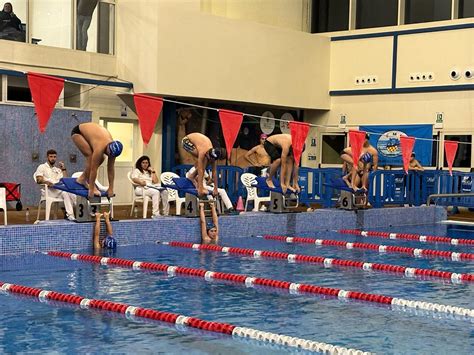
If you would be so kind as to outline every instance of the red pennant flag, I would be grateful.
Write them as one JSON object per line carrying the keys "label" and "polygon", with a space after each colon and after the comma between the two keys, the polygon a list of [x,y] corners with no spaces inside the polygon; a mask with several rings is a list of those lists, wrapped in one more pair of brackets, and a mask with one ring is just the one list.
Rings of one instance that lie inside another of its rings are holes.
{"label": "red pennant flag", "polygon": [[351,147],[354,166],[357,166],[362,150],[366,135],[366,132],[362,131],[350,130],[349,133],[349,142]]}
{"label": "red pennant flag", "polygon": [[140,94],[134,94],[134,101],[136,109],[141,133],[144,144],[146,145],[149,143],[157,121],[161,113],[163,105],[163,98],[156,97]]}
{"label": "red pennant flag", "polygon": [[27,72],[27,78],[35,108],[40,132],[43,133],[45,130],[52,113],[60,95],[64,87],[64,79],[46,75],[37,73]]}
{"label": "red pennant flag", "polygon": [[234,144],[240,129],[243,119],[243,113],[234,111],[228,110],[219,109],[219,115],[226,147],[227,153],[227,158],[230,159],[232,148]]}
{"label": "red pennant flag", "polygon": [[458,143],[457,141],[453,141],[445,140],[444,143],[446,159],[448,164],[450,175],[452,175],[452,170],[453,164],[456,154],[458,147]]}
{"label": "red pennant flag", "polygon": [[405,172],[408,173],[409,163],[415,142],[415,138],[413,137],[404,136],[400,136],[400,143],[402,154],[403,164]]}
{"label": "red pennant flag", "polygon": [[304,144],[308,134],[310,127],[308,123],[292,121],[289,122],[290,131],[292,139],[292,145],[293,155],[295,160],[295,164],[299,166],[301,156],[303,149]]}

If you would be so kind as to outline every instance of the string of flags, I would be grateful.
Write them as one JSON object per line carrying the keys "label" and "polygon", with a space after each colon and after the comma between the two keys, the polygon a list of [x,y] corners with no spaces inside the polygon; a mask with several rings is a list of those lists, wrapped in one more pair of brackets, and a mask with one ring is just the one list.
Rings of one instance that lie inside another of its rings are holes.
{"label": "string of flags", "polygon": [[[45,131],[50,118],[64,86],[64,79],[53,76],[31,72],[27,72],[27,78],[35,108],[39,129],[41,133]],[[163,107],[163,98],[142,94],[133,94],[142,140],[146,146],[149,142]],[[227,154],[229,158],[243,120],[244,113],[230,110],[217,109],[226,147]],[[299,164],[305,141],[308,135],[310,127],[309,123],[293,121],[288,121],[292,138],[292,142],[295,161]],[[400,140],[404,169],[408,173],[409,161],[416,141],[416,137],[401,136]],[[365,131],[349,130],[349,142],[352,149],[353,156],[360,156],[366,135]],[[444,140],[445,154],[450,174],[452,174],[453,163],[458,149],[459,142]]]}

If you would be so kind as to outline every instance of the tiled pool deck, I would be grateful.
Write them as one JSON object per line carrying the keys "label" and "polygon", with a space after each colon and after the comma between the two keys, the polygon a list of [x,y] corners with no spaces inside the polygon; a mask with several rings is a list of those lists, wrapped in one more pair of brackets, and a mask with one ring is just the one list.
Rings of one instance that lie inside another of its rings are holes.
{"label": "tiled pool deck", "polygon": [[[232,216],[224,216],[219,219],[220,235],[221,241],[228,237],[243,237],[262,234],[269,234],[307,236],[313,236],[316,231],[333,230],[344,228],[362,228],[367,229],[381,227],[431,224],[447,219],[446,210],[442,207],[401,207],[397,208],[371,209],[354,212],[331,209],[323,209],[312,212],[281,214],[274,214],[262,212],[248,213]],[[8,254],[29,253],[37,251],[82,249],[90,247],[93,223],[77,223],[65,221],[53,221],[32,225],[17,225],[0,227],[0,255]],[[134,245],[150,243],[157,241],[178,240],[193,242],[200,242],[199,220],[195,218],[175,217],[165,217],[161,219],[125,220],[112,222],[115,235],[121,245]]]}

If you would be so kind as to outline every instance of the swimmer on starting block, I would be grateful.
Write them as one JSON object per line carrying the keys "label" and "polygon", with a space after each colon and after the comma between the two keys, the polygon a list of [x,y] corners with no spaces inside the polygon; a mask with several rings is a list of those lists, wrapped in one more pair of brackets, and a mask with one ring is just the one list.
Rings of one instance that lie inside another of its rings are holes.
{"label": "swimmer on starting block", "polygon": [[211,202],[209,202],[211,210],[212,219],[212,223],[207,223],[206,220],[204,208],[204,202],[200,202],[199,206],[200,208],[200,214],[201,236],[201,244],[217,244],[219,239],[218,234],[219,231],[218,226],[218,217],[215,204],[212,200]]}
{"label": "swimmer on starting block", "polygon": [[100,238],[100,223],[102,215],[101,213],[95,213],[96,220],[94,228],[93,239],[93,247],[95,252],[96,252],[102,249],[109,249],[114,250],[117,246],[117,242],[113,235],[113,231],[112,226],[110,222],[110,215],[107,211],[103,214],[106,226],[106,237]]}
{"label": "swimmer on starting block", "polygon": [[204,171],[208,164],[212,164],[212,175],[214,182],[213,192],[214,197],[218,195],[217,166],[217,160],[223,158],[223,151],[219,148],[214,148],[210,139],[206,136],[200,133],[192,133],[184,136],[181,142],[183,148],[197,159],[197,161],[194,166],[197,170],[197,186],[196,186],[199,196],[208,195],[203,183],[204,179]]}
{"label": "swimmer on starting block", "polygon": [[[278,134],[266,138],[263,147],[271,159],[271,163],[266,181],[267,185],[274,190],[275,186],[272,179],[281,165],[280,180],[280,184],[284,195],[288,189],[292,192],[300,192],[300,188],[298,184],[298,167],[294,161],[292,147],[292,139],[290,134]],[[290,180],[293,175],[293,182],[290,186]]]}
{"label": "swimmer on starting block", "polygon": [[89,190],[88,197],[99,196],[101,195],[95,184],[98,168],[104,160],[104,155],[108,155],[107,168],[109,186],[107,192],[108,198],[114,195],[113,189],[114,185],[114,168],[115,158],[121,154],[123,147],[121,142],[113,140],[111,134],[103,127],[96,123],[88,122],[77,125],[73,128],[71,134],[71,138],[86,159],[86,165],[81,176],[77,178],[77,182],[85,187]]}

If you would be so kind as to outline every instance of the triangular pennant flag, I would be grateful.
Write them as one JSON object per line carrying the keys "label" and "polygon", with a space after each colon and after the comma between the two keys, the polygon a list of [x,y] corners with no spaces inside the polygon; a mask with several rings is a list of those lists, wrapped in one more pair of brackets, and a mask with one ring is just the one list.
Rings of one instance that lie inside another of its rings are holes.
{"label": "triangular pennant flag", "polygon": [[230,159],[231,152],[234,144],[239,132],[243,119],[243,113],[234,111],[228,110],[219,109],[219,115],[226,147],[227,153],[227,158]]}
{"label": "triangular pennant flag", "polygon": [[299,166],[301,156],[303,149],[304,144],[306,140],[310,127],[308,123],[292,121],[289,122],[290,131],[292,139],[292,145],[293,155],[295,160],[295,164]]}
{"label": "triangular pennant flag", "polygon": [[64,87],[64,79],[46,75],[37,73],[27,72],[27,78],[28,82],[35,108],[40,132],[43,133],[45,130],[52,113],[60,95]]}
{"label": "triangular pennant flag", "polygon": [[366,135],[366,132],[362,131],[350,130],[349,133],[349,141],[351,148],[354,165],[355,166],[357,166],[362,150]]}
{"label": "triangular pennant flag", "polygon": [[453,164],[456,154],[458,147],[458,143],[457,141],[453,141],[445,140],[444,143],[446,159],[448,164],[450,175],[452,175],[452,170]]}
{"label": "triangular pennant flag", "polygon": [[142,139],[146,146],[149,142],[153,133],[156,123],[161,113],[163,105],[163,98],[156,97],[140,94],[134,94],[134,101],[138,118]]}
{"label": "triangular pennant flag", "polygon": [[410,159],[413,149],[415,142],[415,138],[413,137],[404,136],[400,136],[400,143],[402,154],[403,164],[405,172],[408,173]]}

